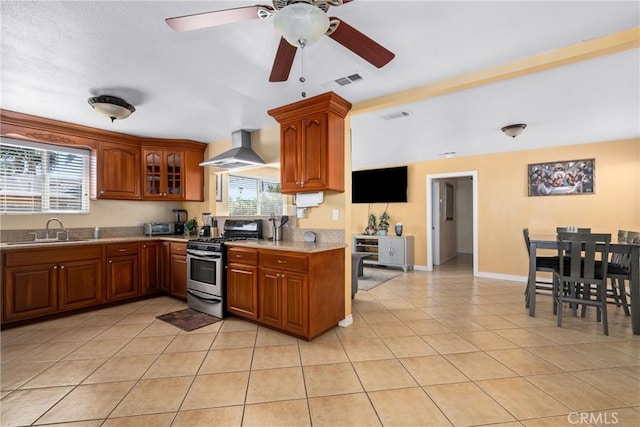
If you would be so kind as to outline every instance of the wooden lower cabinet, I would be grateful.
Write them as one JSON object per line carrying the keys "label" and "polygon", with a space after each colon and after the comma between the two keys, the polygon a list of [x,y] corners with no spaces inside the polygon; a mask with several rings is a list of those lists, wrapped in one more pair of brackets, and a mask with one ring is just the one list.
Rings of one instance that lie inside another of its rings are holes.
{"label": "wooden lower cabinet", "polygon": [[159,292],[161,289],[161,258],[162,246],[160,241],[153,241],[149,242],[141,242],[139,247],[140,259],[140,288],[141,294],[149,294]]}
{"label": "wooden lower cabinet", "polygon": [[282,296],[280,280],[281,271],[265,268],[261,268],[259,274],[258,287],[257,291],[258,295],[258,302],[259,312],[258,319],[261,323],[277,327],[282,327]]}
{"label": "wooden lower cabinet", "polygon": [[112,244],[106,245],[107,259],[107,300],[111,301],[121,299],[130,298],[139,295],[138,243],[132,243]]}
{"label": "wooden lower cabinet", "polygon": [[229,312],[249,319],[256,320],[258,312],[258,295],[257,291],[258,269],[256,266],[236,264],[228,264],[227,277],[228,282],[227,289],[227,309]]}
{"label": "wooden lower cabinet", "polygon": [[59,310],[69,310],[86,307],[102,303],[104,299],[103,286],[99,286],[102,282],[102,261],[99,257],[98,259],[93,259],[74,261],[67,261],[59,266],[59,283],[58,287],[59,301]]}
{"label": "wooden lower cabinet", "polygon": [[88,307],[102,303],[104,299],[104,286],[102,270],[102,249],[100,245],[89,245],[80,247],[48,249],[38,249],[7,251],[2,253],[3,269],[2,298],[3,303],[2,322],[7,323],[35,318],[64,311]]}
{"label": "wooden lower cabinet", "polygon": [[187,296],[187,270],[186,247],[186,243],[172,242],[171,241],[170,248],[171,255],[170,256],[170,294],[172,295],[186,300]]}
{"label": "wooden lower cabinet", "polygon": [[[287,330],[296,334],[305,335],[308,330],[309,299],[308,290],[308,276],[284,271],[281,280],[282,304],[282,326]],[[344,308],[342,315],[333,325],[334,327],[344,316]]]}
{"label": "wooden lower cabinet", "polygon": [[307,331],[308,295],[308,281],[306,275],[284,270],[274,270],[264,267],[260,270],[259,289],[259,322],[284,329],[297,335],[305,335]]}
{"label": "wooden lower cabinet", "polygon": [[13,321],[36,317],[57,312],[58,308],[57,293],[58,273],[56,264],[45,263],[36,265],[9,267],[5,267],[3,283],[3,308],[2,317],[3,321]]}
{"label": "wooden lower cabinet", "polygon": [[227,254],[228,263],[227,270],[227,312],[253,320],[258,320],[258,268],[257,266],[258,254],[257,250],[244,248],[229,248]]}
{"label": "wooden lower cabinet", "polygon": [[313,253],[261,249],[253,251],[257,260],[257,265],[234,258],[234,251],[247,250],[243,247],[231,247],[229,251],[229,261],[227,289],[227,308],[230,313],[249,319],[292,335],[310,340],[337,325],[344,317],[345,302],[344,259],[344,249],[339,249]]}

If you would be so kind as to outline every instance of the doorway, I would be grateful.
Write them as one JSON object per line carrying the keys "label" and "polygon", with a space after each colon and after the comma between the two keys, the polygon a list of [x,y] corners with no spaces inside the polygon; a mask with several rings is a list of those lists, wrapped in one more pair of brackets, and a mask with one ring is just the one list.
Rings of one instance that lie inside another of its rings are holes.
{"label": "doorway", "polygon": [[427,270],[432,271],[434,266],[445,260],[440,247],[441,235],[447,230],[441,230],[441,223],[440,218],[449,218],[454,222],[456,217],[455,206],[452,202],[455,192],[450,186],[440,184],[444,182],[468,178],[471,182],[471,199],[470,203],[472,211],[470,229],[465,231],[471,235],[472,259],[474,276],[478,275],[478,196],[477,171],[465,171],[440,174],[427,175],[426,192],[426,210],[427,214],[426,225]]}

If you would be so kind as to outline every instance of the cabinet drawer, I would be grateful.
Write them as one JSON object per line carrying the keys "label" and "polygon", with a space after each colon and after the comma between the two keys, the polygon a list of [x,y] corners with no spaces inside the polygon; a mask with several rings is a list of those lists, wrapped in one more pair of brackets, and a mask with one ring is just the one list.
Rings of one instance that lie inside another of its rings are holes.
{"label": "cabinet drawer", "polygon": [[138,253],[138,246],[139,248],[138,242],[129,243],[107,244],[107,257],[121,256],[130,255],[134,255]]}
{"label": "cabinet drawer", "polygon": [[180,243],[172,242],[170,252],[171,250],[171,254],[184,255],[186,255],[186,243]]}
{"label": "cabinet drawer", "polygon": [[5,266],[17,266],[34,265],[46,263],[59,263],[72,260],[95,259],[101,257],[102,249],[102,245],[81,245],[70,247],[53,246],[44,249],[38,248],[19,250],[8,251],[4,252],[4,260]]}
{"label": "cabinet drawer", "polygon": [[258,254],[256,250],[247,249],[243,248],[229,248],[228,253],[228,262],[240,263],[250,265],[257,265],[258,258]]}
{"label": "cabinet drawer", "polygon": [[278,252],[260,252],[260,266],[263,267],[306,273],[307,271],[307,257],[303,255],[295,255],[290,253]]}

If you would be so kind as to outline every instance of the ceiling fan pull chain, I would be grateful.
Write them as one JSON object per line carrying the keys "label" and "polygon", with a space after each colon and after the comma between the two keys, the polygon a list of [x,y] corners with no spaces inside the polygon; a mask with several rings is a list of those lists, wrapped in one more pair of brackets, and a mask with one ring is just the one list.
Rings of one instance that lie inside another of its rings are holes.
{"label": "ceiling fan pull chain", "polygon": [[304,53],[306,44],[306,40],[302,39],[298,41],[301,49],[301,75],[299,79],[299,80],[302,84],[302,90],[301,94],[302,98],[306,98],[306,94],[305,85],[306,79],[304,76],[305,71],[304,66]]}

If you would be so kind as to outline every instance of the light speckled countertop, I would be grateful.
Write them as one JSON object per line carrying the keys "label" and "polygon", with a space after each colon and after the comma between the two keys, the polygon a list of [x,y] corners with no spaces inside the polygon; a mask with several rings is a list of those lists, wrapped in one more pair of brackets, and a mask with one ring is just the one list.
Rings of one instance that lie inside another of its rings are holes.
{"label": "light speckled countertop", "polygon": [[271,240],[246,240],[244,241],[235,241],[224,243],[228,246],[245,247],[259,249],[270,249],[288,251],[307,253],[314,253],[328,251],[347,247],[347,245],[343,243],[318,243],[298,241],[277,241],[275,242]]}
{"label": "light speckled countertop", "polygon": [[[80,239],[67,241],[47,242],[6,242],[0,243],[0,250],[7,250],[26,249],[35,248],[53,248],[63,246],[118,243],[133,242],[142,242],[150,240],[172,241],[187,243],[190,239],[180,236],[131,236],[127,237],[116,237],[93,239]],[[245,241],[226,242],[226,246],[238,246],[261,249],[273,249],[306,253],[313,253],[333,250],[347,247],[347,245],[342,243],[317,243],[297,241],[280,241],[274,242],[271,240],[247,240]]]}
{"label": "light speckled countertop", "polygon": [[116,237],[93,239],[74,239],[67,241],[45,242],[4,242],[0,243],[0,249],[4,250],[40,248],[80,245],[116,243],[133,242],[142,242],[152,240],[173,241],[186,243],[189,239],[181,236],[160,235],[162,236],[140,236]]}

